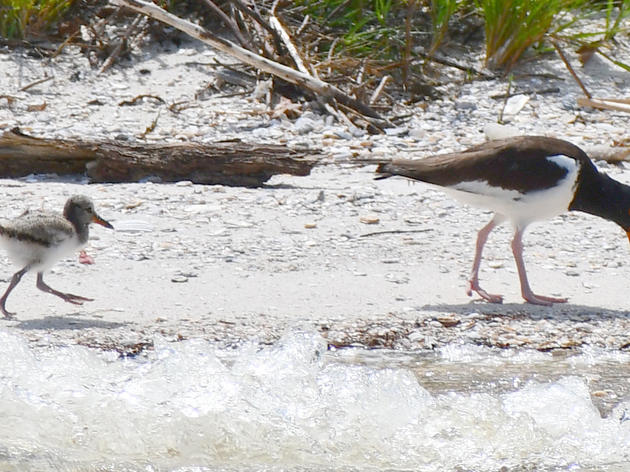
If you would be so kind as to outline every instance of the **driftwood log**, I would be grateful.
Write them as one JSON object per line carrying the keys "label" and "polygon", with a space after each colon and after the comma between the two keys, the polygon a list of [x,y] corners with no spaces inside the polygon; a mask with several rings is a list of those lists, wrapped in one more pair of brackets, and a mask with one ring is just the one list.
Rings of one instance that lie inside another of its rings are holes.
{"label": "driftwood log", "polygon": [[37,138],[23,134],[16,128],[0,136],[0,177],[11,178],[35,174],[56,174],[61,175],[86,174],[92,182],[135,182],[145,179],[156,178],[164,182],[189,180],[195,183],[253,187],[261,185],[274,175],[287,174],[302,176],[308,175],[317,161],[318,151],[290,149],[281,145],[246,143],[238,140],[216,142],[211,144],[191,143],[159,144],[127,144],[109,141],[79,141]]}

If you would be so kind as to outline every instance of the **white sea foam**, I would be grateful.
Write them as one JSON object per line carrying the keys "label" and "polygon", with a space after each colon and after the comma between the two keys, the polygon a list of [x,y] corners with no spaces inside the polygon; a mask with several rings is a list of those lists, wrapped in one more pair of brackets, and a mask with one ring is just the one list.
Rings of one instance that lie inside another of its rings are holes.
{"label": "white sea foam", "polygon": [[249,345],[232,354],[218,351],[210,344],[199,340],[172,343],[156,340],[154,352],[130,360],[78,346],[34,348],[19,335],[3,328],[0,332],[0,470],[316,470],[406,470],[429,471],[462,470],[499,470],[503,465],[512,470],[588,470],[605,466],[610,470],[624,470],[630,462],[630,421],[625,421],[630,402],[621,403],[604,419],[593,404],[586,381],[578,377],[565,377],[553,382],[530,382],[518,390],[500,394],[451,392],[431,395],[411,369],[351,364],[326,353],[326,342],[314,332],[292,332],[271,347]]}

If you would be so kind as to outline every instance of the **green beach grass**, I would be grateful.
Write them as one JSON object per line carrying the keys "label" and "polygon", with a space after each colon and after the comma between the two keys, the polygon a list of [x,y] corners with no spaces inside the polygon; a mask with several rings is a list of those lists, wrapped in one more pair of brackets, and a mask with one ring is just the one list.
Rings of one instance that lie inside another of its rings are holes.
{"label": "green beach grass", "polygon": [[[330,30],[336,53],[397,62],[405,59],[404,51],[409,51],[420,44],[431,54],[438,50],[448,36],[451,29],[457,29],[463,19],[474,19],[483,25],[486,63],[490,68],[510,70],[529,50],[544,51],[544,41],[552,37],[577,47],[609,41],[621,33],[626,34],[630,33],[630,0],[392,0],[298,0],[298,4],[304,6],[306,13],[312,15],[323,30]],[[601,26],[597,31],[584,32],[579,26],[587,20]],[[319,47],[330,56],[325,43]],[[405,43],[413,40],[412,46]]]}
{"label": "green beach grass", "polygon": [[41,35],[47,32],[59,20],[64,16],[74,2],[74,0],[0,0],[0,36],[6,39],[23,39],[31,35]]}
{"label": "green beach grass", "polygon": [[[630,31],[630,0],[295,0],[277,7],[282,16],[291,16],[294,24],[300,24],[307,15],[310,19],[312,35],[300,38],[302,48],[309,51],[312,58],[329,70],[339,69],[342,76],[360,63],[370,71],[400,70],[405,83],[411,64],[421,63],[423,57],[435,55],[442,47],[448,57],[449,49],[443,46],[456,43],[467,48],[484,48],[486,66],[492,69],[510,71],[524,56],[552,50],[549,40],[578,49],[594,52],[628,70],[629,66],[616,60],[605,48],[620,34],[628,35]],[[80,14],[79,8],[70,8],[76,0],[0,0],[0,37],[7,39],[25,39],[42,36],[53,31],[56,24],[66,16]],[[160,0],[160,6],[186,11],[198,11],[201,3],[187,0]],[[257,2],[262,10],[271,7],[271,0]],[[474,41],[469,40],[474,34],[461,34],[467,29],[477,33]],[[582,28],[587,20],[590,29]]]}

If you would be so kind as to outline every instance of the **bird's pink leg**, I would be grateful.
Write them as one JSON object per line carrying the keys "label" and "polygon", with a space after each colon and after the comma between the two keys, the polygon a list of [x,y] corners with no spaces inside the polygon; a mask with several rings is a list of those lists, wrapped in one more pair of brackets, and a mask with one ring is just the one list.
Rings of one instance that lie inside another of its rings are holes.
{"label": "bird's pink leg", "polygon": [[79,263],[86,264],[94,264],[94,259],[90,256],[87,254],[85,250],[81,250],[79,254]]}
{"label": "bird's pink leg", "polygon": [[84,301],[93,301],[93,299],[59,291],[54,289],[46,284],[43,279],[43,272],[38,272],[37,276],[37,280],[36,284],[37,288],[45,292],[52,294],[61,298],[65,301],[74,304],[78,305],[82,305]]}
{"label": "bird's pink leg", "polygon": [[20,281],[24,274],[31,268],[27,266],[14,274],[7,289],[0,299],[0,310],[6,319],[10,319],[14,317],[15,313],[10,312],[6,310],[6,301],[9,295],[14,288]]}
{"label": "bird's pink leg", "polygon": [[519,276],[521,287],[522,297],[529,303],[540,305],[551,305],[554,303],[566,303],[568,299],[566,298],[557,298],[545,296],[542,296],[534,294],[530,287],[527,276],[523,256],[523,250],[522,237],[525,228],[517,227],[511,245]]}
{"label": "bird's pink leg", "polygon": [[491,221],[478,232],[476,244],[476,250],[472,269],[467,290],[467,295],[472,297],[472,293],[475,292],[485,300],[494,303],[502,303],[503,299],[502,295],[490,294],[480,287],[478,277],[482,256],[484,246],[491,231],[505,219],[502,215],[495,214]]}

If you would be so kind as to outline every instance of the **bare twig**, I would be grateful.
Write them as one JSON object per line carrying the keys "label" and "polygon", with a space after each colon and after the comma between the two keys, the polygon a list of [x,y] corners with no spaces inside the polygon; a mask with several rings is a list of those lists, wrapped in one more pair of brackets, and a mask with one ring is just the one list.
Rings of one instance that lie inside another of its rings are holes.
{"label": "bare twig", "polygon": [[590,93],[586,88],[570,64],[564,53],[557,42],[552,39],[551,42],[561,59],[564,63],[567,68],[574,79],[580,87],[587,98],[591,99],[593,97]]}
{"label": "bare twig", "polygon": [[246,5],[240,0],[230,0],[231,3],[241,12],[255,20],[257,24],[264,28],[266,30],[272,35],[277,46],[281,45],[281,41],[276,31],[261,17],[259,13]]}
{"label": "bare twig", "polygon": [[122,101],[117,105],[122,106],[130,106],[134,105],[139,101],[145,98],[150,98],[155,100],[163,104],[166,102],[160,97],[155,95],[147,94],[141,94],[129,100],[124,100]]}
{"label": "bare twig", "polygon": [[53,58],[57,57],[70,42],[74,41],[75,37],[80,34],[80,29],[77,29],[74,33],[70,34],[63,42],[55,51],[52,55],[51,57]]}
{"label": "bare twig", "polygon": [[355,79],[355,82],[360,85],[363,81],[363,77],[365,72],[365,60],[361,60],[361,65],[358,70],[357,75]]}
{"label": "bare twig", "polygon": [[147,134],[148,134],[154,131],[157,126],[158,120],[160,116],[161,110],[158,110],[158,111],[154,119],[151,123],[140,136],[141,138],[145,138]]}
{"label": "bare twig", "polygon": [[297,36],[301,35],[303,31],[306,27],[308,24],[310,20],[310,15],[306,14],[299,28],[297,29],[296,34]]}
{"label": "bare twig", "polygon": [[504,99],[512,97],[512,96],[524,94],[525,95],[531,95],[535,94],[540,95],[556,93],[560,92],[560,89],[557,87],[550,87],[542,89],[534,90],[525,90],[517,92],[505,93],[491,95],[490,98],[495,99]]}
{"label": "bare twig", "polygon": [[97,73],[98,76],[109,69],[120,54],[124,46],[127,42],[130,36],[135,33],[136,30],[144,18],[142,15],[137,15],[124,33],[123,37],[119,39],[115,47],[107,59],[106,59]]}
{"label": "bare twig", "polygon": [[359,235],[359,237],[367,237],[383,235],[389,234],[393,234],[416,233],[420,233],[432,231],[432,228],[422,228],[424,229],[402,230],[389,230],[372,232]]}
{"label": "bare twig", "polygon": [[204,0],[207,6],[212,9],[231,30],[241,45],[241,46],[250,50],[253,50],[250,43],[244,37],[235,21],[231,18],[213,2],[210,0]]}
{"label": "bare twig", "polygon": [[183,101],[175,102],[168,106],[167,109],[171,112],[175,114],[177,114],[186,109],[199,107],[197,106],[200,106],[188,100]]}
{"label": "bare twig", "polygon": [[0,99],[5,99],[7,102],[8,107],[10,108],[12,105],[17,99],[16,97],[4,94],[2,95],[0,95]]}
{"label": "bare twig", "polygon": [[42,78],[30,83],[23,87],[18,90],[20,91],[26,91],[35,86],[53,79],[53,77],[51,76],[47,76],[43,78]]}
{"label": "bare twig", "polygon": [[485,79],[493,79],[497,77],[495,75],[482,70],[477,69],[471,66],[463,65],[451,60],[433,55],[420,52],[415,53],[420,57],[426,60],[461,70],[469,74],[474,74]]}
{"label": "bare twig", "polygon": [[[335,38],[332,42],[327,55],[327,61],[329,64],[332,63],[332,58],[334,51],[335,48],[340,39],[339,35],[338,37],[335,37]],[[331,74],[332,70],[333,69],[329,66],[328,70],[328,74]]]}
{"label": "bare twig", "polygon": [[415,11],[415,0],[409,0],[405,17],[405,44],[403,56],[402,78],[405,88],[408,88],[409,69],[412,49],[412,43],[411,24]]}
{"label": "bare twig", "polygon": [[581,97],[577,99],[578,106],[586,106],[598,109],[607,110],[621,111],[626,112],[630,112],[630,100],[626,99],[612,99],[586,98]]}
{"label": "bare twig", "polygon": [[324,105],[328,113],[336,117],[340,122],[344,123],[351,129],[356,129],[356,127],[352,121],[348,117],[344,112],[336,108],[334,108],[329,104],[327,103]]}
{"label": "bare twig", "polygon": [[386,76],[383,76],[379,84],[372,94],[370,99],[368,104],[372,105],[377,101],[385,86],[389,79],[392,77],[388,75],[384,75]]}
{"label": "bare twig", "polygon": [[270,15],[272,16],[276,16],[276,11],[279,4],[280,0],[274,0],[272,5],[270,9]]}
{"label": "bare twig", "polygon": [[145,15],[163,22],[184,32],[223,52],[232,56],[249,65],[287,81],[307,89],[326,100],[332,102],[336,101],[349,107],[366,117],[379,120],[384,120],[379,114],[367,105],[351,97],[333,85],[315,78],[309,74],[293,69],[253,53],[229,41],[214,35],[206,29],[171,14],[154,4],[141,0],[112,0],[115,4],[126,6]]}
{"label": "bare twig", "polygon": [[296,47],[293,43],[289,35],[279,20],[276,16],[270,16],[269,23],[276,32],[282,41],[289,53],[298,70],[306,74],[311,75],[308,69],[304,63]]}
{"label": "bare twig", "polygon": [[[320,80],[310,74],[309,70],[303,61],[289,35],[276,16],[270,16],[270,25],[277,31],[278,35],[282,40],[297,67],[299,71],[311,77],[316,80]],[[326,109],[328,113],[334,116],[339,121],[344,123],[351,129],[356,127],[352,122],[343,112],[322,100],[319,96],[315,95],[315,99]]]}

